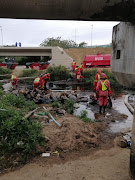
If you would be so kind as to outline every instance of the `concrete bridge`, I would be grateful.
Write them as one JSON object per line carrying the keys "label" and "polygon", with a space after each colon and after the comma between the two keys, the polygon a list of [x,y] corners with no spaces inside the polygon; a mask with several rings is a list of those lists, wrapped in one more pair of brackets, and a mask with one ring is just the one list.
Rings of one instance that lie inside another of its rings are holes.
{"label": "concrete bridge", "polygon": [[135,18],[135,12],[134,14],[135,4],[135,0],[1,0],[0,3],[0,17],[3,18],[8,18],[29,19],[44,19],[51,20],[49,19],[58,20],[78,20],[109,21],[125,21],[134,22]]}
{"label": "concrete bridge", "polygon": [[[135,88],[135,45],[135,0],[0,0],[0,18],[32,19],[63,20],[82,20],[91,21],[89,20],[98,21],[118,21],[129,22],[127,23],[122,23],[114,28],[113,32],[112,53],[111,66],[115,76],[120,83],[126,86],[130,87]],[[132,134],[132,145],[131,149],[130,168],[133,179],[135,179],[135,113],[134,118]]]}
{"label": "concrete bridge", "polygon": [[52,60],[52,64],[58,66],[58,65],[62,65],[68,68],[72,67],[71,66],[71,64],[73,60],[70,56],[68,56],[64,50],[62,48],[58,47],[0,47],[0,56],[38,56],[42,57],[43,56],[49,56]]}

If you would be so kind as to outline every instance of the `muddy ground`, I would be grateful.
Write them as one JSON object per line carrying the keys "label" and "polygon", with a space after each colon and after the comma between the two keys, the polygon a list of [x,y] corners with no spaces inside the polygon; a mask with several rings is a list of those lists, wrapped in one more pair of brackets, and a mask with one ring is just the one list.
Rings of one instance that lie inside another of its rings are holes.
{"label": "muddy ground", "polygon": [[[46,123],[43,117],[36,119],[42,123],[42,132],[45,137],[46,141],[46,146],[43,148],[37,147],[36,151],[36,155],[30,160],[21,168],[12,168],[7,170],[5,174],[0,176],[0,180],[7,180],[13,179],[17,180],[26,179],[33,179],[32,180],[36,179],[43,180],[41,179],[52,180],[90,180],[88,179],[95,180],[105,179],[108,180],[130,180],[129,171],[129,156],[130,150],[127,148],[121,148],[121,134],[119,133],[109,132],[108,130],[110,123],[115,123],[115,120],[124,121],[127,117],[127,115],[119,112],[113,107],[112,109],[107,109],[107,113],[104,115],[98,115],[98,105],[90,105],[88,106],[94,114],[95,119],[93,122],[87,123],[83,122],[80,118],[74,116],[67,113],[63,116],[59,116],[53,113],[48,105],[45,104],[47,108],[54,116],[61,125],[59,128],[54,122]],[[50,157],[42,157],[42,153],[50,152]],[[42,108],[38,111],[43,113],[43,107],[42,109],[43,104],[38,106]],[[52,154],[57,151],[58,151],[58,154]],[[35,118],[33,115],[33,119]]]}

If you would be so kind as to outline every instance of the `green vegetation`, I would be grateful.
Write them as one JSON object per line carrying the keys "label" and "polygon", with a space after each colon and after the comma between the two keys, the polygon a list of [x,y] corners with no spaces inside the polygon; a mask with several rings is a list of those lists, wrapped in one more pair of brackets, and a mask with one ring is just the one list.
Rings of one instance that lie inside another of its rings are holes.
{"label": "green vegetation", "polygon": [[71,76],[68,70],[63,66],[59,65],[60,66],[51,66],[47,68],[46,72],[49,73],[50,73],[50,78],[52,81],[65,80],[66,80],[71,77]]}
{"label": "green vegetation", "polygon": [[[92,85],[95,79],[95,76],[97,72],[97,69],[93,69],[95,68],[92,69],[88,69],[84,70],[83,74],[84,78],[86,78],[85,84],[88,85]],[[105,73],[107,77],[110,82],[111,87],[118,87],[122,88],[123,86],[118,83],[114,77],[114,76],[111,70],[106,69],[102,69],[102,72]]]}
{"label": "green vegetation", "polygon": [[45,70],[41,70],[31,69],[24,69],[22,75],[24,77],[31,77],[36,76],[37,77],[46,72]]}
{"label": "green vegetation", "polygon": [[88,44],[84,42],[82,42],[78,44],[74,41],[72,40],[67,40],[63,39],[60,37],[55,38],[51,37],[53,38],[48,38],[43,41],[43,42],[39,45],[43,47],[50,46],[54,46],[52,47],[57,46],[58,46],[65,49],[68,48],[75,48],[80,47],[81,48],[86,46]]}
{"label": "green vegetation", "polygon": [[[42,60],[39,56],[35,56],[31,57],[33,56],[29,57],[24,57],[26,56],[22,57],[18,57],[10,56],[10,58],[14,58],[16,63],[18,63],[20,65],[24,65],[28,62],[42,62],[40,61],[44,62],[48,62],[46,61],[50,60],[50,57],[42,57]],[[0,62],[4,62],[5,61],[5,57],[0,57]]]}
{"label": "green vegetation", "polygon": [[65,109],[68,113],[72,114],[74,109],[74,104],[73,100],[69,99],[68,98],[65,102]]}
{"label": "green vegetation", "polygon": [[87,123],[91,122],[95,122],[94,121],[87,117],[88,112],[86,110],[82,110],[81,113],[80,117],[83,121]]}
{"label": "green vegetation", "polygon": [[50,105],[53,107],[59,108],[61,106],[59,102],[57,101],[55,102],[54,102]]}
{"label": "green vegetation", "polygon": [[13,73],[12,72],[12,70],[10,69],[5,69],[1,67],[0,68],[0,75],[9,74]]}
{"label": "green vegetation", "polygon": [[41,125],[37,122],[33,121],[35,120],[29,119],[29,120],[24,118],[24,114],[26,114],[37,107],[34,103],[35,102],[27,102],[23,96],[22,95],[16,96],[12,94],[4,94],[1,89],[0,92],[0,109],[5,109],[5,111],[0,110],[0,162],[0,170],[11,166],[15,164],[13,163],[17,158],[17,161],[25,161],[30,155],[37,146],[38,144],[43,145],[44,140],[41,134]]}

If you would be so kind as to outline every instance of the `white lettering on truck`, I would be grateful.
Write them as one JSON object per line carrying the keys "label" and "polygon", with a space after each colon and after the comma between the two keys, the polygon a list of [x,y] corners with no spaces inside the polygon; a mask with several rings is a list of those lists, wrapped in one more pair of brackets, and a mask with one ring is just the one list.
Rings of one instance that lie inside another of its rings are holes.
{"label": "white lettering on truck", "polygon": [[103,60],[103,57],[95,57],[95,60]]}

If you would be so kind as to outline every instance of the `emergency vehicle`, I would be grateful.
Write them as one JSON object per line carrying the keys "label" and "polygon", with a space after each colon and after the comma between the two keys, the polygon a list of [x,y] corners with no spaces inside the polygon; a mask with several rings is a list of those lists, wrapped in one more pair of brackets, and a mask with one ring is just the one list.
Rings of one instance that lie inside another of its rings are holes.
{"label": "emergency vehicle", "polygon": [[15,62],[14,58],[5,58],[5,62],[0,62],[0,67],[4,68],[5,69],[9,69],[14,70],[18,63]]}
{"label": "emergency vehicle", "polygon": [[85,56],[83,61],[84,67],[84,68],[88,68],[101,67],[110,67],[110,63],[111,55],[109,54],[102,55],[100,54],[98,55],[87,55]]}

